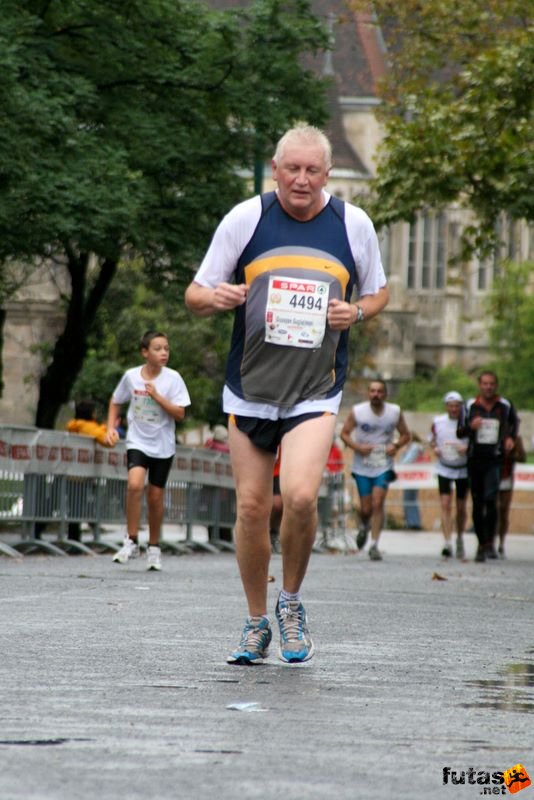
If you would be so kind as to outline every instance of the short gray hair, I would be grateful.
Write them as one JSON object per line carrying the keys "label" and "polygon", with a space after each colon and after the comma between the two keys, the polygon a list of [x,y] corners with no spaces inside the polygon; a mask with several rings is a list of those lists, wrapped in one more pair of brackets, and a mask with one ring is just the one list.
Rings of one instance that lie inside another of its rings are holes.
{"label": "short gray hair", "polygon": [[330,169],[332,162],[332,149],[330,141],[323,131],[316,127],[302,123],[288,130],[280,139],[277,144],[273,159],[277,164],[281,160],[285,148],[288,144],[292,144],[297,142],[312,145],[318,145],[323,149],[326,168]]}

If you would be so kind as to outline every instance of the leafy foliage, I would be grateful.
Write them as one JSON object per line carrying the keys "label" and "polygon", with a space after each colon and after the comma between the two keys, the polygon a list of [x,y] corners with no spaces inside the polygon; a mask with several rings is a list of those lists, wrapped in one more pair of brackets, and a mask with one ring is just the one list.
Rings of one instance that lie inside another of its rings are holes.
{"label": "leafy foliage", "polygon": [[465,400],[470,397],[476,395],[477,387],[476,378],[467,374],[458,367],[451,365],[438,370],[430,376],[417,376],[413,379],[402,384],[395,400],[405,409],[426,412],[438,412],[443,410],[443,397],[449,391],[458,391]]}
{"label": "leafy foliage", "polygon": [[255,159],[265,156],[283,130],[299,117],[321,124],[325,117],[322,87],[300,64],[300,54],[326,46],[326,35],[305,0],[257,0],[245,8],[219,12],[193,0],[129,0],[61,0],[4,0],[0,20],[0,262],[51,260],[68,273],[70,289],[66,294],[67,320],[41,381],[36,424],[51,428],[60,405],[66,401],[83,361],[96,313],[115,276],[120,258],[140,254],[146,278],[162,288],[183,289],[218,219],[246,192],[242,170],[252,169]]}
{"label": "leafy foliage", "polygon": [[534,410],[534,374],[532,368],[534,360],[534,264],[530,262],[523,263],[505,262],[495,280],[487,302],[487,315],[492,321],[490,328],[490,342],[492,357],[487,363],[478,366],[475,374],[467,374],[457,366],[451,365],[428,375],[421,375],[401,385],[396,399],[403,408],[419,411],[439,411],[442,406],[442,398],[447,391],[454,390],[459,391],[465,399],[477,393],[477,377],[483,369],[492,369],[499,377],[499,392],[510,399],[518,409]]}
{"label": "leafy foliage", "polygon": [[[513,218],[534,219],[532,136],[534,84],[534,41],[531,17],[523,0],[466,0],[460,4],[453,0],[405,0],[402,4],[388,0],[375,0],[373,7],[389,47],[390,57],[388,72],[380,88],[383,104],[379,113],[386,129],[374,184],[375,200],[369,210],[378,226],[403,219],[412,221],[417,211],[427,206],[442,207],[455,201],[474,211],[478,221],[466,232],[466,253],[474,248],[486,250],[495,244],[495,222],[500,212],[505,211]],[[363,3],[353,0],[352,6],[359,7]]]}
{"label": "leafy foliage", "polygon": [[534,372],[532,368],[534,361],[534,266],[533,262],[520,264],[507,261],[496,279],[488,303],[488,312],[493,322],[490,330],[492,347],[495,357],[495,371],[499,374],[500,387],[504,395],[509,397],[519,409],[534,409]]}
{"label": "leafy foliage", "polygon": [[370,376],[377,374],[376,363],[373,358],[373,351],[376,347],[376,343],[380,338],[383,319],[379,316],[355,326],[351,329],[349,337],[349,357],[347,377],[347,386],[355,392],[366,387]]}

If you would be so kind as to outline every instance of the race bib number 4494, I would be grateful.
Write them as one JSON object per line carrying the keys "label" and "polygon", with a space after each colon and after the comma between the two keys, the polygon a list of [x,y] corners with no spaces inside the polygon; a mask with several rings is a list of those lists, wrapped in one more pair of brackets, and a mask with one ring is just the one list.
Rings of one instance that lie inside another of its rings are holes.
{"label": "race bib number 4494", "polygon": [[320,347],[325,335],[329,291],[327,282],[315,280],[300,280],[289,278],[270,276],[265,318],[265,342],[286,346],[315,349]]}

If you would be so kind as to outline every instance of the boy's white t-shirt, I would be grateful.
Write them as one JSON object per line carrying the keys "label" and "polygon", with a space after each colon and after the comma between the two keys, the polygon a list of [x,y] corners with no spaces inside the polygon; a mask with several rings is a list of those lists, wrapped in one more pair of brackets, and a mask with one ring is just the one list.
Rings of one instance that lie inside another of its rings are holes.
{"label": "boy's white t-shirt", "polygon": [[[126,439],[126,449],[136,449],[153,458],[167,458],[174,455],[176,449],[175,432],[175,421],[146,391],[145,385],[148,381],[142,378],[142,366],[128,369],[113,392],[112,401],[118,404],[129,403],[127,415],[128,427]],[[186,385],[179,373],[171,368],[163,367],[159,375],[150,381],[155,387],[157,392],[173,404],[185,407],[191,403]]]}

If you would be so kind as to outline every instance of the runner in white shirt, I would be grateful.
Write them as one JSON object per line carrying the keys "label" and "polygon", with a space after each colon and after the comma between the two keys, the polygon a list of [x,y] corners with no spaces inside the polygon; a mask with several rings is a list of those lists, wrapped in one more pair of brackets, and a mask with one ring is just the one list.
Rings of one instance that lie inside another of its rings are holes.
{"label": "runner in white shirt", "polygon": [[126,371],[114,391],[109,404],[108,417],[108,437],[112,437],[122,404],[129,403],[127,416],[128,426],[126,438],[128,478],[126,510],[127,530],[122,548],[114,555],[113,561],[123,563],[139,555],[138,535],[146,477],[148,473],[147,504],[148,508],[149,540],[147,570],[161,570],[160,534],[164,511],[164,496],[166,483],[176,449],[175,432],[176,421],[181,421],[185,415],[185,407],[191,404],[185,383],[177,371],[166,367],[169,357],[169,344],[165,334],[153,331],[145,333],[141,340],[141,351],[146,363]]}
{"label": "runner in white shirt", "polygon": [[[345,444],[354,451],[352,473],[359,491],[361,523],[357,538],[358,549],[364,549],[370,527],[372,542],[369,552],[370,560],[381,560],[382,556],[377,547],[384,520],[384,506],[389,484],[395,477],[393,466],[393,457],[397,451],[410,441],[410,434],[399,405],[386,402],[387,390],[385,383],[379,379],[370,382],[368,389],[369,400],[354,406],[348,416],[341,432],[341,437]],[[397,441],[392,441],[397,430],[399,437]]]}
{"label": "runner in white shirt", "polygon": [[466,511],[468,488],[467,461],[468,438],[457,438],[458,421],[461,415],[463,399],[457,391],[450,391],[443,398],[448,412],[433,419],[430,438],[431,446],[437,458],[436,471],[438,478],[442,529],[445,541],[441,556],[448,557],[453,556],[452,537],[452,484],[455,483],[456,495],[456,557],[462,560],[465,556],[463,535],[466,524]]}

